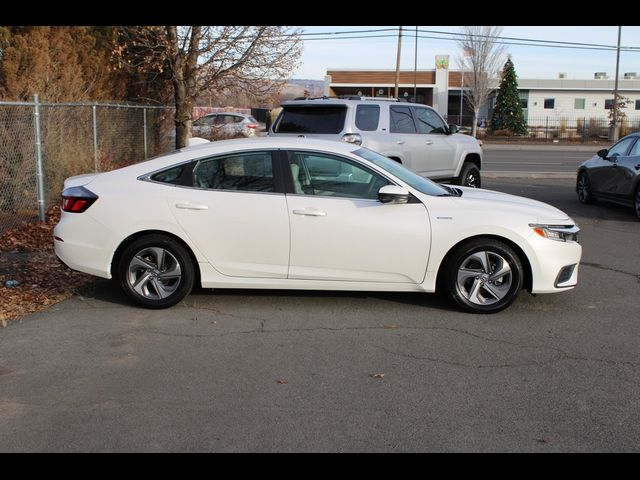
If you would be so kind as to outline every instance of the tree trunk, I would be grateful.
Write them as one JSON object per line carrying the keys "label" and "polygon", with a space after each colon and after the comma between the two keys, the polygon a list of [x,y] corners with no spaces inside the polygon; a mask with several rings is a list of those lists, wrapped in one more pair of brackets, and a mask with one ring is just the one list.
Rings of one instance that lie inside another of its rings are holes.
{"label": "tree trunk", "polygon": [[175,91],[175,106],[176,147],[178,149],[188,146],[188,141],[191,136],[192,126],[192,120],[193,102],[189,95],[187,95],[184,85],[178,85],[178,82],[174,81]]}
{"label": "tree trunk", "polygon": [[474,108],[473,122],[472,129],[472,135],[475,139],[477,135],[477,125],[479,112],[477,108]]}

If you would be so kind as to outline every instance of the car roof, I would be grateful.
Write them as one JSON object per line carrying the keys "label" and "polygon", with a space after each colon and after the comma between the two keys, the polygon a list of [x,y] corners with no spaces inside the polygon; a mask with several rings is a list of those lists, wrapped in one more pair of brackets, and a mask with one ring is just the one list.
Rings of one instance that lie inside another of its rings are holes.
{"label": "car roof", "polygon": [[339,153],[344,152],[351,152],[360,147],[346,142],[311,138],[289,137],[284,136],[272,137],[266,137],[259,137],[232,139],[216,141],[198,145],[187,147],[189,152],[197,151],[206,154],[209,149],[212,153],[228,150],[240,149],[257,149],[264,148],[268,149],[281,148],[298,148],[327,150]]}
{"label": "car roof", "polygon": [[315,105],[313,106],[330,104],[339,105],[350,105],[373,104],[381,105],[382,104],[396,106],[404,106],[411,105],[409,106],[429,107],[428,105],[395,100],[396,99],[388,99],[384,98],[378,99],[363,98],[361,99],[339,98],[333,98],[330,97],[326,98],[316,98],[301,100],[290,100],[281,102],[281,106],[297,105]]}
{"label": "car roof", "polygon": [[266,149],[294,149],[317,150],[325,151],[329,153],[346,154],[353,152],[361,147],[346,142],[305,138],[279,136],[277,137],[258,137],[222,140],[191,146],[164,154],[154,158],[105,173],[105,175],[116,176],[122,175],[127,177],[131,175],[137,176],[166,168],[175,164],[215,155],[240,151]]}

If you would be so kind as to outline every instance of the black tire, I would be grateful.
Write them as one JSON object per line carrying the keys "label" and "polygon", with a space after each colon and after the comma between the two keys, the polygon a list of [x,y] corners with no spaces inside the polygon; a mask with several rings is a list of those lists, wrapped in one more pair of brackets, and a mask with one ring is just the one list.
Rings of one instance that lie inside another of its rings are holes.
{"label": "black tire", "polygon": [[640,220],[640,183],[636,189],[634,196],[634,207],[637,218]]}
{"label": "black tire", "polygon": [[178,303],[190,293],[194,286],[195,270],[191,257],[185,248],[177,241],[167,236],[159,234],[150,234],[136,240],[124,249],[119,261],[117,273],[121,288],[127,296],[140,306],[152,309],[168,308]]}
{"label": "black tire", "polygon": [[579,201],[584,204],[593,204],[596,200],[593,196],[590,185],[589,177],[585,171],[581,171],[578,175],[576,183],[576,192],[578,196]]}
{"label": "black tire", "polygon": [[455,184],[465,186],[477,188],[481,188],[481,178],[480,169],[473,163],[465,162],[462,167],[460,174],[455,180]]}
{"label": "black tire", "polygon": [[[513,303],[518,296],[523,286],[524,280],[524,270],[520,258],[509,246],[498,240],[486,238],[477,238],[461,245],[450,255],[447,262],[444,266],[444,276],[441,284],[443,293],[447,294],[454,303],[467,312],[483,314],[496,313],[506,308]],[[487,267],[483,268],[482,256]]]}

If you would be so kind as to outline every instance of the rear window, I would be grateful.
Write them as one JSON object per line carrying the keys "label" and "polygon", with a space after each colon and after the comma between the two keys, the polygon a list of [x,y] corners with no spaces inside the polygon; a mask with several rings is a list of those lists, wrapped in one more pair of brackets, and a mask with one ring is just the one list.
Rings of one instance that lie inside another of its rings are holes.
{"label": "rear window", "polygon": [[356,111],[356,117],[355,121],[357,129],[364,131],[373,131],[377,130],[379,121],[380,111],[380,107],[377,105],[358,105]]}
{"label": "rear window", "polygon": [[290,106],[284,107],[281,118],[274,130],[277,133],[300,133],[323,134],[335,134],[339,133],[343,130],[346,113],[346,106],[324,106],[320,107],[300,106]]}

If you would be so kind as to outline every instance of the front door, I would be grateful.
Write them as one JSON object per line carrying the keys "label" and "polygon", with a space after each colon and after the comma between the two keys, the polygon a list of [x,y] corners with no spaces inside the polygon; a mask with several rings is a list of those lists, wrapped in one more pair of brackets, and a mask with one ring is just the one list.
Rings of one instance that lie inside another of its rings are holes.
{"label": "front door", "polygon": [[619,160],[625,158],[628,151],[635,139],[632,137],[628,137],[621,140],[609,149],[607,160],[599,157],[596,160],[597,164],[591,170],[589,174],[593,191],[608,197],[615,197],[615,194],[619,180]]}
{"label": "front door", "polygon": [[288,278],[293,279],[327,280],[360,282],[410,283],[417,284],[423,281],[427,265],[430,242],[430,226],[428,214],[422,203],[384,204],[377,200],[378,189],[390,182],[376,172],[351,159],[327,154],[304,151],[288,151],[287,156],[293,178],[295,193],[286,196],[291,232],[291,250]]}

